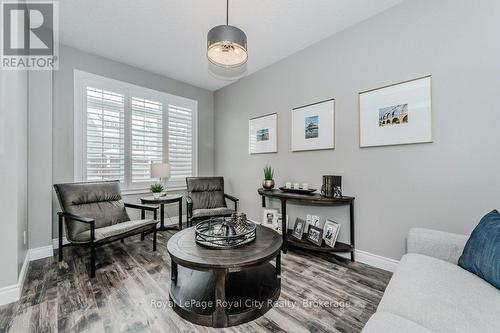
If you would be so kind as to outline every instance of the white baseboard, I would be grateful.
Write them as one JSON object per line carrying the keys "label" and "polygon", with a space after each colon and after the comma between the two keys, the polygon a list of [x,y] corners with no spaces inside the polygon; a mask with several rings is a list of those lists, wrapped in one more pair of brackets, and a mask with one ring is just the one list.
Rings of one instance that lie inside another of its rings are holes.
{"label": "white baseboard", "polygon": [[355,250],[355,257],[356,261],[378,268],[388,271],[393,272],[395,271],[399,263],[399,261],[367,252],[360,250]]}
{"label": "white baseboard", "polygon": [[52,245],[47,245],[49,246],[46,246],[35,248],[29,250],[29,260],[32,261],[41,259],[54,256],[53,255],[53,251],[54,249]]}
{"label": "white baseboard", "polygon": [[14,302],[19,300],[21,295],[28,267],[30,255],[28,250],[26,254],[21,270],[19,274],[18,281],[16,284],[1,288],[0,289],[0,306]]}

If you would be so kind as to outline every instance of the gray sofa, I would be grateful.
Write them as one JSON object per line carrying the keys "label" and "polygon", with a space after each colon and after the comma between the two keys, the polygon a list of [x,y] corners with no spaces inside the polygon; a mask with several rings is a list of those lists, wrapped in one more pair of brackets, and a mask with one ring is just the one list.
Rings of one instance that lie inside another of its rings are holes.
{"label": "gray sofa", "polygon": [[469,333],[473,332],[490,333],[500,333],[500,291],[490,284],[477,276],[459,267],[457,263],[469,236],[467,236],[425,229],[412,229],[408,236],[408,254],[403,256],[396,271],[393,276],[375,313],[370,319],[364,328],[362,333],[428,333],[432,332]]}

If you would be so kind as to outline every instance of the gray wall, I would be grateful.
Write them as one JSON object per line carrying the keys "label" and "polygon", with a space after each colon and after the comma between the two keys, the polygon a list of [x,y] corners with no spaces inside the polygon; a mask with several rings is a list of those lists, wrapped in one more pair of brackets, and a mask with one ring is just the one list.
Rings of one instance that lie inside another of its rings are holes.
{"label": "gray wall", "polygon": [[[73,97],[73,71],[76,69],[119,80],[180,96],[193,99],[198,101],[198,160],[199,166],[198,171],[200,175],[212,175],[214,168],[214,133],[213,92],[142,70],[98,56],[83,52],[63,45],[60,49],[60,59],[59,70],[54,72],[54,83],[53,92],[54,96],[53,131],[53,183],[73,181],[73,110],[74,106]],[[139,195],[126,197],[125,200],[132,202],[139,202]],[[54,215],[53,238],[57,237],[56,219]],[[171,215],[177,215],[176,207],[172,207],[168,212]],[[54,195],[54,211],[59,208]],[[44,224],[41,228],[47,228]]]}
{"label": "gray wall", "polygon": [[50,227],[52,219],[52,99],[52,79],[53,73],[50,71],[30,71],[29,76],[29,131],[28,144],[29,148],[28,157],[28,179],[29,185],[28,198],[29,248],[37,248],[51,244],[52,234],[52,230]]}
{"label": "gray wall", "polygon": [[[421,0],[406,2],[360,24],[333,36],[252,75],[216,92],[215,97],[216,151],[215,172],[226,177],[228,191],[241,198],[241,209],[253,218],[261,218],[260,199],[256,192],[262,180],[262,168],[267,162],[276,168],[277,185],[289,180],[305,182],[319,188],[322,174],[342,174],[344,194],[356,196],[356,228],[358,249],[398,260],[405,251],[405,237],[410,227],[427,227],[454,232],[469,233],[482,215],[494,208],[500,208],[500,174],[498,170],[500,146],[498,98],[500,83],[498,68],[500,45],[498,41],[500,2],[493,0],[470,1],[464,0]],[[434,142],[430,144],[359,149],[358,92],[422,76],[432,74],[433,122]],[[290,110],[294,107],[334,97],[336,101],[336,150],[292,153],[290,149]],[[272,112],[279,112],[279,141],[277,154],[248,155],[248,118]],[[291,221],[310,212],[338,220],[344,224],[343,240],[347,233],[347,210],[340,208],[325,209],[292,207],[290,211]]]}
{"label": "gray wall", "polygon": [[17,283],[19,274],[27,252],[27,246],[23,240],[23,234],[27,229],[27,167],[28,107],[28,74],[24,71],[0,71],[0,199],[0,208],[2,212],[2,218],[0,224],[0,267],[2,268],[0,276],[0,288]]}

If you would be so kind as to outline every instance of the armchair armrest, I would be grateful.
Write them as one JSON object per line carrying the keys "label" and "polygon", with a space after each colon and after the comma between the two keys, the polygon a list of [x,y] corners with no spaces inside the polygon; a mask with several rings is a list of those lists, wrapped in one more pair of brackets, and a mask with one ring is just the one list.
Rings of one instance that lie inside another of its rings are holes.
{"label": "armchair armrest", "polygon": [[234,202],[234,210],[237,211],[237,204],[239,200],[239,199],[235,197],[228,194],[224,194],[225,198],[226,198]]}
{"label": "armchair armrest", "polygon": [[239,199],[235,197],[228,194],[224,194],[225,197],[230,200],[234,202],[238,202],[239,200]]}
{"label": "armchair armrest", "polygon": [[156,219],[157,221],[157,215],[158,207],[154,206],[151,206],[142,204],[138,204],[124,203],[124,206],[127,208],[140,209],[141,211],[141,219],[144,220],[145,218],[145,211],[152,211],[154,215],[153,217],[155,221]]}
{"label": "armchair armrest", "polygon": [[63,217],[72,220],[74,220],[85,223],[91,224],[96,221],[93,219],[79,216],[64,212],[58,212],[57,214],[59,217]]}
{"label": "armchair armrest", "polygon": [[[65,221],[71,220],[80,222],[85,223],[90,225],[90,239],[92,244],[95,239],[95,220],[93,219],[79,216],[64,212],[58,212],[57,214],[59,217],[59,247],[62,248],[62,230],[63,218],[67,220]],[[61,253],[60,251],[60,256],[62,259]]]}
{"label": "armchair armrest", "polygon": [[458,260],[462,253],[469,236],[464,235],[421,228],[413,228],[408,232],[407,247],[407,253],[416,253],[426,255],[457,264]]}

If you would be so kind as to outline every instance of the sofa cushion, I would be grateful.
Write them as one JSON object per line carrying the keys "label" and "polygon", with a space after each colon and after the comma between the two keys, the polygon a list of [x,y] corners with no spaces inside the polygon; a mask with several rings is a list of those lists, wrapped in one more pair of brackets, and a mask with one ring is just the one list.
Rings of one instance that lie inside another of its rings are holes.
{"label": "sofa cushion", "polygon": [[193,210],[192,220],[193,219],[197,219],[197,220],[205,218],[215,217],[222,216],[231,216],[234,212],[234,210],[227,208],[215,208],[211,209],[197,209]]}
{"label": "sofa cushion", "polygon": [[459,266],[475,274],[490,283],[500,290],[500,214],[497,210],[493,210],[482,218],[480,222],[473,231],[465,246],[463,253],[458,262]]}
{"label": "sofa cushion", "polygon": [[[117,236],[121,236],[131,232],[137,231],[142,228],[148,227],[150,228],[157,223],[155,220],[149,219],[141,220],[128,221],[120,223],[97,229],[95,229],[95,241],[100,242],[111,239],[113,237]],[[90,241],[90,230],[86,230],[76,235],[75,240],[77,242],[86,242]]]}
{"label": "sofa cushion", "polygon": [[394,314],[386,312],[375,312],[369,320],[361,332],[366,333],[432,333],[428,329],[414,322]]}
{"label": "sofa cushion", "polygon": [[475,332],[500,332],[500,321],[498,315],[500,311],[500,291],[480,278],[456,265],[428,256],[417,254],[408,254],[403,257],[386,290],[377,311],[390,312],[419,324],[434,332],[466,333]]}

